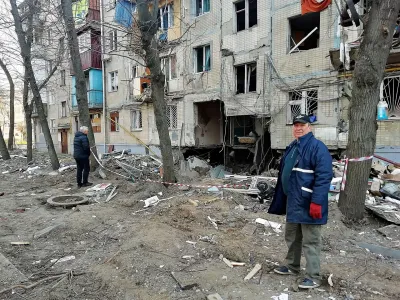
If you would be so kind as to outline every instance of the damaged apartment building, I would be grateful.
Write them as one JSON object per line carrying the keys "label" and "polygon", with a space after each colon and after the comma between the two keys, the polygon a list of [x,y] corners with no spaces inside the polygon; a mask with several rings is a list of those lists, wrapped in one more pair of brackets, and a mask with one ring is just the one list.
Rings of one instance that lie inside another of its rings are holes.
{"label": "damaged apartment building", "polygon": [[[229,164],[249,164],[248,171],[257,172],[272,166],[276,155],[282,152],[292,139],[292,118],[301,113],[309,114],[315,121],[313,125],[315,136],[327,144],[332,153],[340,154],[347,145],[348,113],[351,73],[362,33],[362,25],[341,26],[341,14],[346,8],[343,1],[338,1],[339,8],[332,2],[320,11],[303,14],[306,1],[282,0],[278,1],[244,0],[161,0],[157,11],[159,31],[156,37],[162,46],[160,59],[165,76],[165,96],[167,103],[167,119],[173,148],[182,150],[186,155],[197,154]],[[150,90],[150,71],[133,51],[137,37],[136,2],[129,0],[74,0],[74,10],[82,61],[87,79],[90,114],[99,152],[128,149],[133,153],[146,154],[146,146],[158,154],[159,142]],[[73,73],[61,69],[57,75],[65,93],[55,98],[54,110],[49,104],[49,117],[60,152],[71,153],[74,132],[79,128]],[[391,156],[400,151],[400,137],[394,133],[400,130],[398,85],[400,81],[397,66],[400,62],[394,47],[389,58],[387,72],[381,88],[381,97],[389,103],[390,118],[379,122],[377,152]],[[368,12],[369,0],[355,1],[360,17]]]}

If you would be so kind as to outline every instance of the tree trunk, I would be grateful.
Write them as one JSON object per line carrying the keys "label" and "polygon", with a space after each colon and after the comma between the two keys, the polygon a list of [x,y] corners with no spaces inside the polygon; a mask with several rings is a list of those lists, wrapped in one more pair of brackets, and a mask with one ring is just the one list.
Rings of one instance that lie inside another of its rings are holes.
{"label": "tree trunk", "polygon": [[[91,166],[92,170],[96,169],[98,165],[96,158],[97,156],[97,151],[95,139],[90,118],[87,94],[87,91],[84,72],[82,68],[81,57],[80,57],[78,41],[72,11],[72,4],[71,0],[61,0],[62,12],[67,34],[70,55],[73,68],[76,79],[76,94],[79,113],[79,120],[81,124],[89,128],[88,138],[91,149],[94,153],[91,157]],[[106,128],[102,129],[106,131]]]}
{"label": "tree trunk", "polygon": [[9,96],[10,98],[9,117],[9,121],[10,125],[9,130],[8,149],[13,151],[14,141],[14,137],[15,119],[14,104],[15,90],[15,86],[11,75],[9,72],[7,67],[5,63],[0,59],[0,65],[4,72],[8,80],[10,88],[10,92]]}
{"label": "tree trunk", "polygon": [[28,97],[29,85],[27,73],[25,72],[24,78],[23,95],[23,104],[25,120],[26,128],[27,151],[27,163],[31,162],[33,160],[32,137],[33,132],[32,125],[32,117],[31,119],[32,111],[31,106],[28,101]]}
{"label": "tree trunk", "polygon": [[[163,164],[163,181],[168,182],[175,182],[176,180],[174,170],[174,166],[171,141],[168,126],[166,112],[166,104],[164,96],[164,89],[165,77],[161,69],[161,63],[158,42],[156,36],[158,28],[157,16],[158,2],[157,0],[152,1],[138,0],[137,2],[137,6],[139,22],[139,27],[141,38],[142,48],[145,53],[144,58],[146,65],[150,71],[152,97],[154,106],[154,112],[156,121],[156,125],[158,133]],[[149,7],[153,7],[151,13]]]}
{"label": "tree trunk", "polygon": [[10,156],[5,142],[1,128],[0,126],[0,153],[2,157],[3,160],[9,160],[10,158]]}
{"label": "tree trunk", "polygon": [[[396,0],[389,0],[385,1],[373,0],[368,22],[364,31],[364,37],[360,47],[359,56],[353,73],[352,88],[352,96],[349,108],[349,131],[347,153],[347,158],[353,158],[370,156],[374,154],[376,142],[377,120],[377,105],[379,101],[379,88],[384,76],[384,72],[392,42],[394,29],[396,24],[396,20],[400,7],[400,1]],[[344,192],[340,193],[339,203],[339,207],[344,216],[350,220],[358,220],[363,219],[367,186],[371,165],[371,160],[361,162],[349,162],[347,173],[347,180]]]}
{"label": "tree trunk", "polygon": [[31,60],[32,20],[34,11],[32,3],[29,7],[31,13],[28,16],[28,26],[27,35],[23,29],[21,18],[19,15],[16,0],[10,0],[11,8],[11,12],[13,16],[15,29],[21,50],[21,55],[23,59],[26,74],[29,79],[30,86],[34,99],[43,133],[45,138],[50,159],[53,170],[59,169],[60,165],[51,135],[50,131],[44,110],[40,93],[36,80]]}

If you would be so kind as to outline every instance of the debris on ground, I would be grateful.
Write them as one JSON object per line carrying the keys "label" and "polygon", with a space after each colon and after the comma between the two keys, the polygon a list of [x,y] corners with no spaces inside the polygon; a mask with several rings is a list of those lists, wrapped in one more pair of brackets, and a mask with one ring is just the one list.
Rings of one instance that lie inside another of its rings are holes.
{"label": "debris on ground", "polygon": [[262,265],[260,264],[256,264],[255,266],[248,274],[244,279],[244,281],[247,281],[254,277],[262,268]]}

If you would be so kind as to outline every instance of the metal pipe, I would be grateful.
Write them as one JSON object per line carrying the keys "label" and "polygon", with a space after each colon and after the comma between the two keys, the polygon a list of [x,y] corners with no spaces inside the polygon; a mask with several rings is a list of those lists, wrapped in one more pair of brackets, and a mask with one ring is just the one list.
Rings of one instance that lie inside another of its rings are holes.
{"label": "metal pipe", "polygon": [[103,89],[102,93],[103,109],[103,120],[104,142],[104,153],[107,153],[106,148],[106,136],[107,138],[106,131],[107,131],[106,124],[106,90],[105,92],[106,86],[105,62],[104,59],[105,48],[104,29],[104,0],[100,0],[100,16],[101,28],[100,26],[101,35],[100,33],[101,39],[101,51],[102,69],[102,73]]}

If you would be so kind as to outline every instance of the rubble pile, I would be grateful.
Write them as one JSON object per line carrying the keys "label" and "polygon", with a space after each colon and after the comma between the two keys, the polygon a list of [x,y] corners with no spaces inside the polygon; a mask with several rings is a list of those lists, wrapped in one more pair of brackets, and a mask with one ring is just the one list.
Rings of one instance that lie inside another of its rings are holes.
{"label": "rubble pile", "polygon": [[[100,159],[100,164],[102,168],[103,172],[99,172],[100,177],[106,179],[108,175],[112,174],[126,179],[135,181],[155,178],[159,179],[162,174],[162,164],[161,160],[153,156],[149,155],[136,155],[130,154],[131,150],[123,150],[121,151],[114,151],[111,153],[103,154]],[[104,171],[109,174],[106,175]]]}
{"label": "rubble pile", "polygon": [[[367,209],[379,217],[384,219],[389,222],[400,225],[400,167],[394,165],[380,158],[374,158],[371,169],[368,185],[369,187],[366,196],[365,204]],[[340,193],[343,174],[345,167],[345,163],[334,161],[333,166],[334,178],[332,179],[329,199],[332,200],[338,201]]]}

